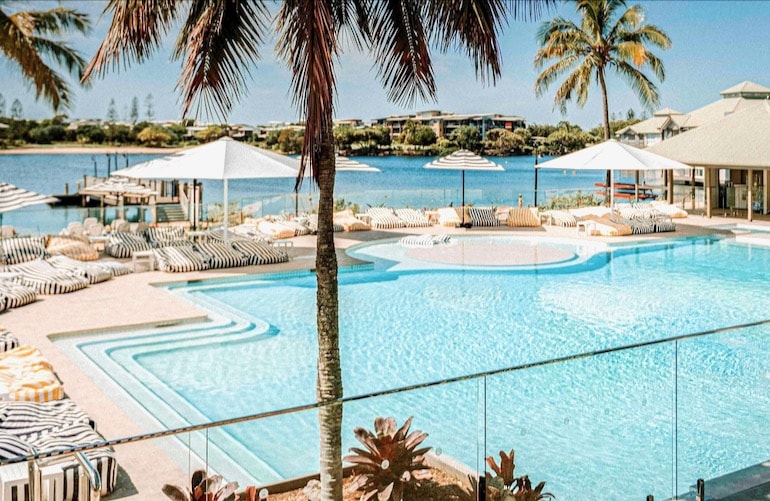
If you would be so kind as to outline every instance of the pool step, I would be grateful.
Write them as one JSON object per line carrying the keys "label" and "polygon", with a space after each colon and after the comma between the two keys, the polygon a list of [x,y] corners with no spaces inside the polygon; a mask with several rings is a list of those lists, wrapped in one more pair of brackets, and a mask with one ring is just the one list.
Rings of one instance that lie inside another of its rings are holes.
{"label": "pool step", "polygon": [[157,205],[157,221],[161,223],[168,222],[182,222],[187,220],[187,219],[181,206],[174,204],[170,204],[166,205]]}

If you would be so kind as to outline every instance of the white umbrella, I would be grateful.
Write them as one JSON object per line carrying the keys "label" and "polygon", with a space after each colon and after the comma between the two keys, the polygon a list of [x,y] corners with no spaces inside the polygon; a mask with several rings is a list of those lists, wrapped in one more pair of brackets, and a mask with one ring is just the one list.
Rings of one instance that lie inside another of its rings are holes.
{"label": "white umbrella", "polygon": [[0,225],[2,225],[2,217],[3,213],[33,205],[57,202],[57,198],[32,192],[7,183],[0,183]]}
{"label": "white umbrella", "polygon": [[599,170],[611,172],[610,183],[610,203],[613,204],[613,188],[614,183],[613,170],[646,171],[654,171],[674,169],[689,169],[690,166],[671,159],[630,146],[611,139],[593,146],[538,164],[537,168],[554,169],[583,170]]}
{"label": "white umbrella", "polygon": [[503,167],[480,156],[468,150],[460,149],[449,155],[433,161],[425,165],[424,168],[429,169],[458,170],[462,170],[462,221],[461,225],[465,226],[464,216],[465,210],[465,171],[504,171]]}
{"label": "white umbrella", "polygon": [[297,178],[299,163],[294,159],[236,141],[228,137],[224,137],[210,143],[184,150],[169,156],[151,160],[128,168],[116,171],[113,175],[135,178],[151,179],[158,178],[170,179],[189,178],[195,180],[199,179],[222,180],[224,187],[224,234],[227,239],[228,213],[228,179],[281,178]]}
{"label": "white umbrella", "polygon": [[335,158],[335,170],[338,172],[381,172],[381,170],[375,167],[351,159],[347,157],[336,155]]}

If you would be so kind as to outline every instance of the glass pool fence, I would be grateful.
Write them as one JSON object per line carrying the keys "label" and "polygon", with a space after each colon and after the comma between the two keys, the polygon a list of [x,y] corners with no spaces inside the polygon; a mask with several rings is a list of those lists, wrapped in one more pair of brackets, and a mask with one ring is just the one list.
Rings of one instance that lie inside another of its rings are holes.
{"label": "glass pool fence", "polygon": [[[422,445],[432,448],[427,457],[429,464],[448,472],[470,489],[468,478],[481,479],[489,468],[484,458],[492,457],[499,462],[499,451],[515,451],[515,476],[528,475],[534,486],[540,482],[559,499],[607,499],[638,500],[695,499],[699,478],[707,499],[719,499],[755,478],[767,478],[770,454],[770,427],[766,426],[770,405],[770,362],[752,355],[770,341],[770,320],[564,357],[363,395],[347,395],[337,402],[314,403],[170,429],[161,429],[131,437],[109,437],[104,441],[0,460],[0,476],[5,484],[29,485],[33,499],[61,481],[60,459],[71,461],[75,452],[90,454],[112,447],[119,464],[122,457],[152,458],[156,474],[145,477],[135,472],[117,475],[118,489],[134,489],[157,497],[165,483],[187,486],[194,470],[202,469],[244,486],[255,485],[265,500],[278,491],[304,486],[310,477],[284,480],[269,459],[277,455],[304,466],[308,476],[318,469],[318,442],[298,444],[286,438],[297,432],[310,430],[317,439],[319,406],[342,406],[344,416],[367,416],[361,423],[342,418],[343,455],[353,446],[364,448],[353,438],[356,426],[372,430],[376,416],[390,416],[389,408],[409,408],[409,415],[394,416],[398,425],[415,415],[412,429],[429,433]],[[77,470],[92,473],[82,479],[82,491],[111,488],[115,478],[95,480],[86,457]],[[451,412],[452,437],[439,442],[430,416]],[[10,477],[7,465],[17,465],[16,480]],[[448,405],[442,409],[433,408],[437,396]],[[634,305],[618,305],[617,314]],[[509,429],[501,440],[498,429]],[[515,346],[500,347],[515,353]]]}

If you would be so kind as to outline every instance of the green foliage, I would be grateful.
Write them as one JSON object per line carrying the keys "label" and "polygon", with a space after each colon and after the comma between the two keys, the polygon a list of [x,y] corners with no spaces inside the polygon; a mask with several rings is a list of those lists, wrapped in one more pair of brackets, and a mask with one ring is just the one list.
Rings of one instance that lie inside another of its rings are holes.
{"label": "green foliage", "polygon": [[580,130],[571,130],[567,128],[560,128],[549,135],[546,139],[544,144],[547,154],[554,155],[561,155],[582,149],[588,144],[599,141],[599,139],[591,135]]}
{"label": "green foliage", "polygon": [[161,146],[170,142],[171,142],[172,138],[171,134],[162,127],[156,125],[152,125],[145,128],[137,135],[137,140],[142,143],[152,146]]}
{"label": "green foliage", "polygon": [[491,129],[487,134],[483,144],[486,151],[489,155],[505,156],[521,154],[528,152],[531,148],[528,144],[531,137],[526,129],[517,129],[516,133],[505,129]]}
{"label": "green foliage", "polygon": [[481,148],[481,134],[478,128],[468,125],[464,125],[453,130],[449,137],[453,142],[457,144],[460,148],[475,152],[479,152]]}
{"label": "green foliage", "polygon": [[39,126],[32,129],[28,132],[28,135],[30,142],[38,144],[50,144],[53,142],[64,140],[67,134],[67,131],[65,127],[61,125],[49,125],[45,126]]}
{"label": "green foliage", "polygon": [[[493,470],[494,476],[485,471],[486,497],[487,501],[537,501],[556,498],[550,493],[543,493],[545,482],[541,482],[533,488],[528,476],[515,477],[514,450],[507,454],[503,451],[499,451],[500,461],[499,466],[492,456],[486,458],[487,465]],[[471,486],[470,491],[465,491],[464,501],[475,501],[478,497],[478,483],[474,477],[469,477]]]}
{"label": "green foliage", "polygon": [[565,209],[583,207],[589,207],[601,205],[604,201],[604,197],[596,195],[592,193],[585,193],[579,190],[577,192],[569,193],[553,197],[543,204],[539,206],[541,210],[561,209]]}
{"label": "green foliage", "polygon": [[335,145],[339,150],[346,150],[350,148],[354,142],[359,140],[359,132],[350,125],[344,125],[335,128],[333,132]]}
{"label": "green foliage", "polygon": [[236,501],[236,496],[235,492],[239,485],[235,482],[227,483],[221,476],[215,475],[207,477],[205,470],[197,470],[192,474],[190,489],[186,490],[179,486],[170,484],[165,484],[162,488],[162,492],[173,501]]}
{"label": "green foliage", "polygon": [[334,212],[337,212],[349,209],[355,214],[360,212],[360,208],[359,204],[351,202],[352,201],[347,201],[343,198],[339,198],[334,201]]}
{"label": "green foliage", "polygon": [[271,149],[278,144],[278,140],[281,132],[281,130],[270,130],[266,135],[265,142],[266,146]]}
{"label": "green foliage", "polygon": [[[615,138],[618,131],[626,127],[637,123],[642,120],[635,118],[626,119],[618,120],[612,120],[609,122],[610,130],[610,137]],[[600,124],[590,130],[589,133],[594,136],[598,138],[602,138],[604,133],[604,129],[602,124]],[[634,110],[628,110],[632,112]]]}
{"label": "green foliage", "polygon": [[398,501],[405,499],[405,494],[413,494],[415,489],[419,488],[421,481],[431,478],[427,467],[424,462],[424,456],[431,448],[417,448],[428,435],[417,430],[410,433],[411,417],[398,429],[394,417],[385,418],[379,417],[374,420],[374,433],[362,428],[356,428],[354,432],[357,439],[366,449],[351,448],[352,455],[345,456],[342,460],[353,464],[356,476],[349,488],[350,491],[362,491],[361,501],[375,498],[379,501],[393,500]]}
{"label": "green foliage", "polygon": [[78,143],[85,144],[100,144],[104,143],[106,136],[105,130],[101,126],[91,125],[79,125],[75,131],[75,136]]}
{"label": "green foliage", "polygon": [[414,145],[419,146],[427,146],[434,145],[436,141],[437,137],[435,132],[432,127],[428,126],[419,126],[415,129],[412,140]]}
{"label": "green foliage", "polygon": [[134,142],[136,138],[132,131],[132,128],[126,125],[109,124],[105,131],[106,141],[113,144],[126,144]]}
{"label": "green foliage", "polygon": [[212,125],[200,131],[195,134],[195,138],[203,142],[209,142],[218,139],[227,135],[227,131],[225,127],[214,125]]}
{"label": "green foliage", "polygon": [[301,151],[304,139],[304,131],[299,129],[282,129],[278,136],[277,143],[280,151],[286,154],[295,154]]}

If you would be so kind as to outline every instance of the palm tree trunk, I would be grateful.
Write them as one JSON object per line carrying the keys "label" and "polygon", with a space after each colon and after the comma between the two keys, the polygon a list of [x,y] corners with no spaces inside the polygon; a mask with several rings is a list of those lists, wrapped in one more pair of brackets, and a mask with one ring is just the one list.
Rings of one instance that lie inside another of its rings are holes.
{"label": "palm tree trunk", "polygon": [[[603,114],[604,136],[605,141],[610,139],[610,132],[609,115],[607,91],[603,68],[599,68],[597,73],[602,95]],[[611,171],[607,170],[605,174],[605,186],[607,186],[605,198],[605,203],[609,204],[611,200],[611,191],[614,187],[610,186],[611,183]]]}
{"label": "palm tree trunk", "polygon": [[[338,273],[333,230],[333,216],[335,169],[332,125],[332,119],[330,115],[327,121],[328,127],[322,131],[322,138],[318,181],[319,191],[319,204],[316,263],[317,287],[317,321],[318,343],[317,381],[317,401],[322,402],[341,398],[343,392],[339,346],[338,303]],[[325,501],[342,501],[342,448],[341,443],[342,405],[332,405],[319,408],[321,499]]]}

